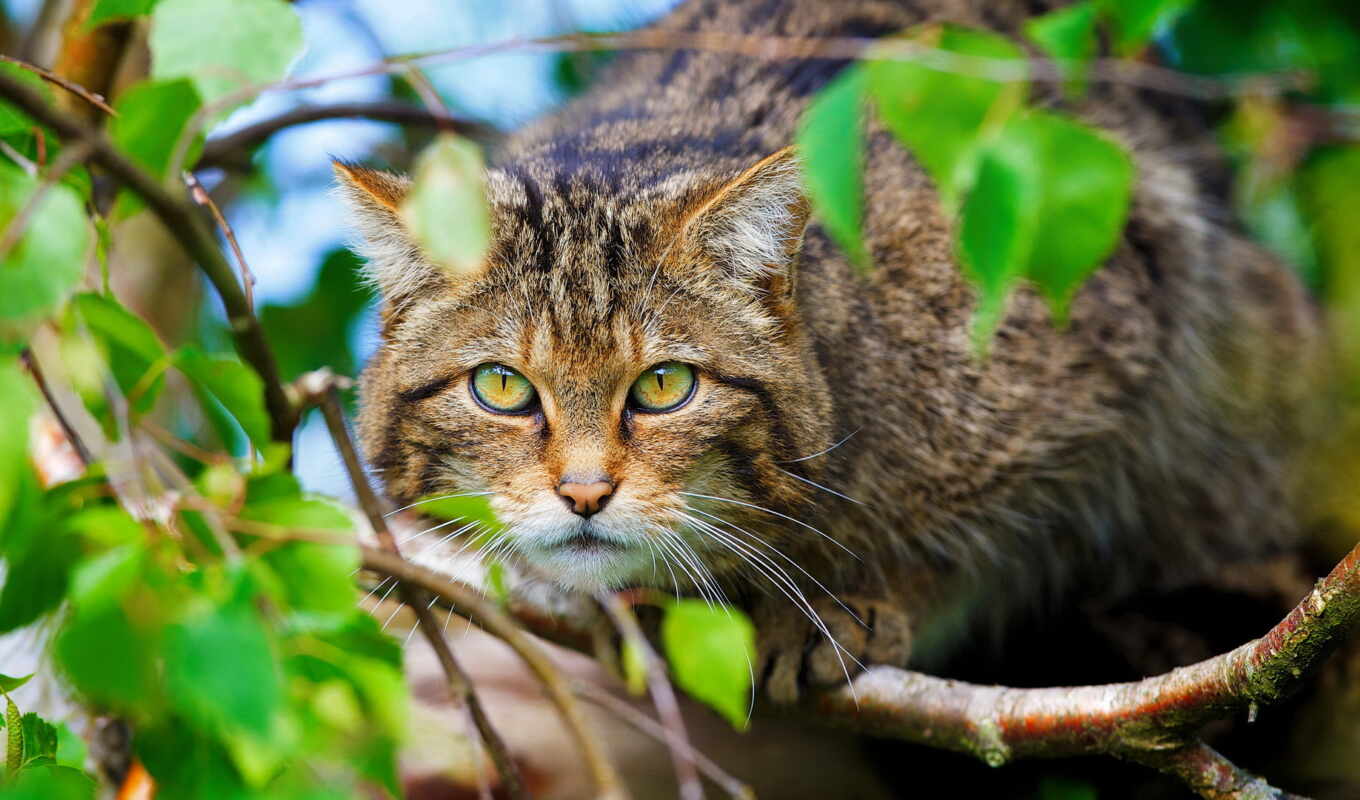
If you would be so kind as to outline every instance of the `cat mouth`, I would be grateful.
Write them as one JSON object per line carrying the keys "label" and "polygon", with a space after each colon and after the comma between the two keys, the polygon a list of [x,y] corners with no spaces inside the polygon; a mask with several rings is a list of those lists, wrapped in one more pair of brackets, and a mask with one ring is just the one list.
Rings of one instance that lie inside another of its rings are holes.
{"label": "cat mouth", "polygon": [[594,553],[613,552],[623,549],[623,545],[618,542],[606,539],[587,529],[585,529],[554,545],[556,549],[577,553]]}

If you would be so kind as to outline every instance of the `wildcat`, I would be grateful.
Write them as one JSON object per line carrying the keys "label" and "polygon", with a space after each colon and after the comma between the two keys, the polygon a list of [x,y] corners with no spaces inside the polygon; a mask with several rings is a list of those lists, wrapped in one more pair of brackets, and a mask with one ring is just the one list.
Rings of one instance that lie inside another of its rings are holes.
{"label": "wildcat", "polygon": [[[949,220],[927,175],[875,119],[867,120],[864,238],[875,269],[860,277],[810,214],[791,140],[808,101],[850,62],[836,59],[774,59],[684,50],[624,54],[585,95],[513,136],[495,154],[487,177],[494,247],[474,274],[447,274],[424,257],[396,215],[409,181],[392,173],[336,164],[372,278],[383,294],[382,344],[363,374],[360,428],[366,455],[399,506],[433,495],[484,491],[508,532],[503,544],[527,572],[580,591],[644,584],[738,602],[751,610],[759,631],[761,684],[772,697],[789,701],[806,688],[844,680],[862,663],[928,663],[986,625],[1036,603],[1191,581],[1214,565],[1262,554],[1291,540],[1304,413],[1321,339],[1315,309],[1288,270],[1215,216],[1213,161],[1193,146],[1208,130],[1131,87],[1101,86],[1067,109],[1122,141],[1135,153],[1139,173],[1128,225],[1115,252],[1075,298],[1067,326],[1057,327],[1037,293],[1015,293],[985,360],[973,352],[968,329],[975,298],[954,260]],[[932,21],[984,27],[1014,36],[1041,2],[908,0],[691,0],[658,23],[658,28],[800,36],[880,36]],[[1038,88],[1038,102],[1062,105],[1054,90]]]}

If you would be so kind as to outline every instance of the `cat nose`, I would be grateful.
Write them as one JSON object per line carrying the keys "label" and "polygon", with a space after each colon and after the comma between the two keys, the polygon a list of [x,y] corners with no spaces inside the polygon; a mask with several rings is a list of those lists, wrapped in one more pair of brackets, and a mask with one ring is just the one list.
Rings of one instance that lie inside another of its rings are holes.
{"label": "cat nose", "polygon": [[608,481],[602,480],[591,483],[563,482],[558,486],[558,491],[573,512],[584,517],[588,517],[603,509],[614,489],[614,484]]}

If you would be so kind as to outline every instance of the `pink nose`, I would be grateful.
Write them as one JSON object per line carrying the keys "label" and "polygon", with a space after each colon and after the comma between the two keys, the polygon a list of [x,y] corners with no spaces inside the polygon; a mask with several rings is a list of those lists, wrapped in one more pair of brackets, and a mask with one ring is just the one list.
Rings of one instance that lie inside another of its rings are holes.
{"label": "pink nose", "polygon": [[589,484],[570,482],[564,482],[559,485],[558,492],[564,498],[575,513],[587,517],[601,510],[614,490],[614,485],[608,481],[599,481]]}

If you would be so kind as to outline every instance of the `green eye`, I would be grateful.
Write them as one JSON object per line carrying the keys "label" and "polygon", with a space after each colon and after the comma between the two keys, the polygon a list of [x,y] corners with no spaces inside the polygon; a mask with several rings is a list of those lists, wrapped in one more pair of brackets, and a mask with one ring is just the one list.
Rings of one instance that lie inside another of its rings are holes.
{"label": "green eye", "polygon": [[489,410],[500,413],[517,413],[525,411],[531,407],[537,398],[536,390],[526,378],[512,368],[499,364],[483,364],[474,370],[471,380],[472,391],[479,403]]}
{"label": "green eye", "polygon": [[633,384],[629,393],[630,400],[635,407],[644,411],[655,412],[672,411],[685,404],[691,397],[697,383],[693,369],[688,365],[677,362],[666,362],[647,369]]}

